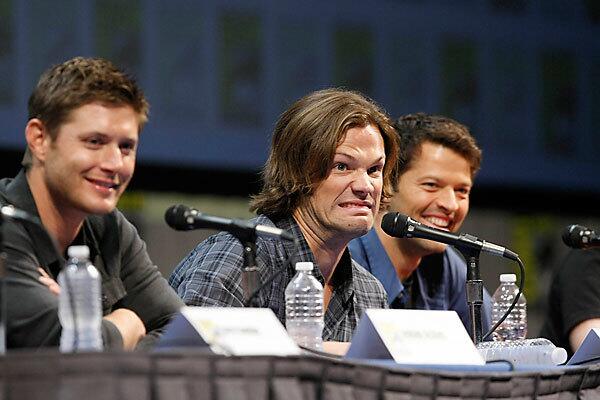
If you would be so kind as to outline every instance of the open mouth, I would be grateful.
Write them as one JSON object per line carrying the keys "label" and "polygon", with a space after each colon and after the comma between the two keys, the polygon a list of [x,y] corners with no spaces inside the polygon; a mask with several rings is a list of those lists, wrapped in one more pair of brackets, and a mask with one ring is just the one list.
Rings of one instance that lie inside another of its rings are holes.
{"label": "open mouth", "polygon": [[422,217],[421,220],[427,225],[431,227],[436,228],[441,230],[450,231],[451,221],[448,219],[430,216],[428,217]]}
{"label": "open mouth", "polygon": [[121,185],[118,183],[111,181],[86,178],[88,181],[97,187],[108,191],[114,190],[118,190]]}

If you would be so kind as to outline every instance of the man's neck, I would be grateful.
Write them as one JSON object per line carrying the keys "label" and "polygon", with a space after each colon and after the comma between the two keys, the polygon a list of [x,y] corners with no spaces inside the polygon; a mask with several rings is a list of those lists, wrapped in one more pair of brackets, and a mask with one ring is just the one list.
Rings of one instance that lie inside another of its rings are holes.
{"label": "man's neck", "polygon": [[400,279],[404,280],[410,276],[418,267],[422,259],[422,255],[411,252],[407,246],[403,246],[406,242],[401,239],[395,238],[388,235],[381,229],[380,224],[376,224],[375,227],[377,234]]}
{"label": "man's neck", "polygon": [[340,240],[338,236],[321,232],[317,232],[301,217],[294,213],[294,218],[299,226],[304,237],[314,256],[316,262],[327,284],[333,275],[335,268],[340,260],[347,246],[348,240]]}
{"label": "man's neck", "polygon": [[32,194],[42,223],[47,231],[57,242],[61,254],[65,252],[66,248],[71,244],[77,235],[83,223],[86,214],[78,212],[70,212],[59,206],[50,192],[43,179],[42,171],[32,166],[26,176]]}

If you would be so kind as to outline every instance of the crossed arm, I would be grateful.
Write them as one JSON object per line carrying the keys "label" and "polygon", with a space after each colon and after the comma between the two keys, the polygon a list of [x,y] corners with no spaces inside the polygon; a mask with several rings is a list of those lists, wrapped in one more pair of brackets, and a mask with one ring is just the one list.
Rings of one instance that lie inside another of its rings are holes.
{"label": "crossed arm", "polygon": [[[169,321],[183,305],[148,257],[145,245],[129,222],[119,214],[116,218],[117,232],[112,224],[112,235],[107,235],[110,247],[100,241],[100,250],[107,269],[101,273],[103,281],[103,306],[105,315],[102,321],[102,332],[105,348],[124,349],[142,348],[153,344]],[[7,322],[7,344],[8,348],[58,346],[61,330],[58,314],[58,295],[60,288],[50,274],[54,255],[48,250],[52,245],[39,240],[19,224],[5,224],[6,279],[8,317]],[[38,268],[42,264],[46,273],[42,274]]]}
{"label": "crossed arm", "polygon": [[[120,334],[123,342],[123,350],[133,350],[141,339],[146,333],[146,329],[143,322],[136,313],[128,309],[120,308],[103,317],[107,321],[111,322],[116,327]],[[61,289],[57,282],[48,275],[44,269],[38,268],[40,274],[39,281],[46,286],[51,293],[57,297],[60,293]]]}

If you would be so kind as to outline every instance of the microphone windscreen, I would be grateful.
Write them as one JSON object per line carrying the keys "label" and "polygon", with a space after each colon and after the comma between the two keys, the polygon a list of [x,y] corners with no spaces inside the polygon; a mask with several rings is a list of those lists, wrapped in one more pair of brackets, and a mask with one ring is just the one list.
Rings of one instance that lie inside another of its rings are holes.
{"label": "microphone windscreen", "polygon": [[583,226],[577,225],[568,225],[565,229],[562,235],[562,239],[565,245],[569,246],[569,247],[578,249],[583,248],[583,244],[581,238],[582,232],[589,230]]}
{"label": "microphone windscreen", "polygon": [[406,235],[408,217],[400,213],[395,213],[391,212],[393,213],[388,213],[383,216],[381,224],[381,227],[385,233],[391,236],[400,238]]}
{"label": "microphone windscreen", "polygon": [[186,229],[187,224],[186,221],[186,215],[190,208],[181,204],[177,204],[179,205],[174,205],[168,208],[165,213],[165,221],[171,228],[179,230]]}

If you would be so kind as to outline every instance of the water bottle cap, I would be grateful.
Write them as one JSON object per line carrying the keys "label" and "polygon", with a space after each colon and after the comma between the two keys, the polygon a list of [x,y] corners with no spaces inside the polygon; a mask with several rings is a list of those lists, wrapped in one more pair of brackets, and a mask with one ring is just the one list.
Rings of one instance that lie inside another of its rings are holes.
{"label": "water bottle cap", "polygon": [[514,274],[501,274],[500,277],[500,282],[516,282],[516,275]]}
{"label": "water bottle cap", "polygon": [[554,364],[558,365],[562,364],[566,362],[568,357],[567,351],[563,348],[559,347],[555,347],[557,348],[553,349],[551,357]]}
{"label": "water bottle cap", "polygon": [[312,271],[313,269],[313,263],[311,262],[297,262],[295,267],[296,271]]}
{"label": "water bottle cap", "polygon": [[89,258],[89,250],[88,246],[84,245],[81,245],[77,246],[70,246],[68,249],[67,253],[70,259],[71,258]]}

